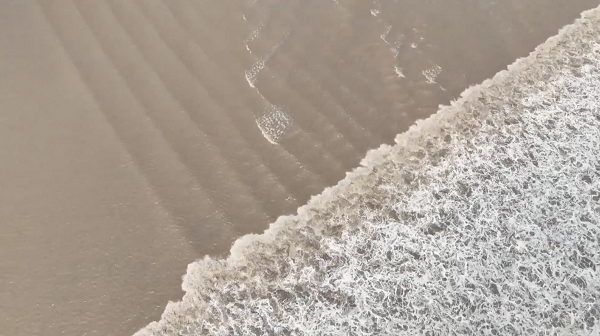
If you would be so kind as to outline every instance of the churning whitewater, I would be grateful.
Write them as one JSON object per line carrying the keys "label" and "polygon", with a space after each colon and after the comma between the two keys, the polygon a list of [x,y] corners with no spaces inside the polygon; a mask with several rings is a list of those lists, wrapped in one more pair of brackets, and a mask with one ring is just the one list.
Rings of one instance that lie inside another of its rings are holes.
{"label": "churning whitewater", "polygon": [[466,91],[461,99],[397,137],[395,146],[384,146],[368,154],[361,167],[298,210],[298,215],[279,218],[263,235],[247,236],[237,241],[228,260],[205,259],[190,265],[183,284],[186,294],[181,302],[169,304],[160,321],[152,323],[136,335],[527,335],[588,335],[600,332],[600,54],[600,9],[589,11],[531,54],[482,84]]}

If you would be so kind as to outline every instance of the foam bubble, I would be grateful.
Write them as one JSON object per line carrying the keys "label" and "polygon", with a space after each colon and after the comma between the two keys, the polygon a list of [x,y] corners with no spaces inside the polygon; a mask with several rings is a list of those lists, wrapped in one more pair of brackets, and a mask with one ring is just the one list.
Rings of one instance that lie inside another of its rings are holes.
{"label": "foam bubble", "polygon": [[250,70],[246,70],[245,72],[245,76],[250,87],[252,88],[256,88],[255,84],[256,84],[258,74],[265,66],[265,60],[259,60],[254,64]]}
{"label": "foam bubble", "polygon": [[[247,50],[251,55],[253,53],[252,52],[249,45],[256,39],[259,37],[261,31],[264,27],[264,23],[260,23],[258,27],[252,31],[252,33],[245,40],[245,46]],[[246,77],[251,87],[254,87],[254,85],[256,74],[254,74],[254,78],[251,84],[251,81],[248,76],[248,70],[246,73]],[[243,18],[246,22],[246,18],[244,15]],[[264,68],[264,61],[262,65]],[[255,67],[252,68],[255,69]]]}
{"label": "foam bubble", "polygon": [[263,115],[256,119],[256,123],[265,138],[273,144],[277,144],[279,140],[283,137],[290,128],[292,124],[292,120],[285,107],[283,106],[271,105],[264,111]]}
{"label": "foam bubble", "polygon": [[140,331],[137,335],[447,335],[451,334],[514,335],[587,335],[600,333],[600,107],[600,9],[585,12],[584,17],[492,79],[464,92],[461,99],[397,137],[396,144],[371,151],[358,169],[298,210],[298,215],[279,218],[264,234],[245,236],[234,244],[229,259],[218,262],[209,258],[190,264],[182,286],[186,292],[182,302],[169,304],[161,319]]}
{"label": "foam bubble", "polygon": [[386,44],[389,44],[389,41],[388,43],[387,38],[391,30],[392,26],[388,26],[384,32],[384,33],[381,34],[380,37]]}
{"label": "foam bubble", "polygon": [[[423,71],[422,73],[426,79],[426,83],[434,84],[438,76],[441,72],[442,70],[440,66],[434,66],[430,68]],[[417,46],[413,44],[415,49],[416,47]]]}
{"label": "foam bubble", "polygon": [[[252,31],[252,33],[246,38],[244,42],[247,44],[250,43],[259,37],[261,31],[264,27],[264,23],[260,23],[258,27]],[[245,20],[245,15],[244,18]]]}
{"label": "foam bubble", "polygon": [[392,27],[393,26],[387,26],[386,30],[380,36],[381,40],[383,40],[389,47],[393,57],[396,58],[399,56],[400,50],[405,40],[405,36],[403,34],[399,34],[394,40],[390,40],[390,35],[389,37]]}
{"label": "foam bubble", "polygon": [[[273,46],[268,54],[262,59],[260,59],[254,63],[251,69],[245,71],[245,77],[248,83],[251,88],[256,88],[256,84],[260,71],[265,68],[266,64],[269,60],[275,53],[278,48],[285,42],[289,35],[289,33],[285,33],[282,38],[277,44]],[[246,45],[247,50],[251,53],[251,51],[248,45]],[[256,31],[256,37],[257,37],[260,29]]]}
{"label": "foam bubble", "polygon": [[396,73],[398,77],[403,78],[405,78],[405,76],[403,72],[404,69],[402,67],[398,67],[396,64],[394,67],[395,73]]}

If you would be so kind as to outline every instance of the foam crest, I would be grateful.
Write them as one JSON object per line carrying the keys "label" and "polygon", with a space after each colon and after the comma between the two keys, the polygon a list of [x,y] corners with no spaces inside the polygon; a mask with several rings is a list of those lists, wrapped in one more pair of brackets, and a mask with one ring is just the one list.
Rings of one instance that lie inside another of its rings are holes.
{"label": "foam crest", "polygon": [[581,19],[494,78],[466,91],[458,101],[397,137],[395,146],[384,146],[369,153],[358,168],[337,185],[316,196],[294,216],[281,217],[264,234],[246,236],[237,241],[228,260],[205,259],[190,265],[183,284],[186,294],[181,302],[169,304],[161,319],[142,330],[136,335],[562,335],[587,335],[600,333],[600,108],[600,9],[585,12]]}
{"label": "foam crest", "polygon": [[259,118],[256,119],[256,123],[263,135],[270,143],[275,144],[283,137],[292,125],[292,120],[286,108],[283,106],[270,105]]}

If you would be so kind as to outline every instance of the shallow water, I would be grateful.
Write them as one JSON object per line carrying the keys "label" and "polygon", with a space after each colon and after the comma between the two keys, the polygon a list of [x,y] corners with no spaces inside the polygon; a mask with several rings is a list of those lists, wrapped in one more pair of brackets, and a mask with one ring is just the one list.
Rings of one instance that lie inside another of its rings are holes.
{"label": "shallow water", "polygon": [[167,301],[181,299],[181,277],[189,263],[205,255],[226,255],[234,240],[247,233],[260,232],[281,215],[293,213],[311,197],[337,182],[363,158],[366,151],[390,142],[416,120],[427,117],[468,87],[493,75],[574,20],[581,11],[598,5],[592,0],[562,1],[445,1],[442,6],[433,1],[182,1],[4,1],[0,2],[0,160],[0,223],[0,335],[129,335],[160,316]]}

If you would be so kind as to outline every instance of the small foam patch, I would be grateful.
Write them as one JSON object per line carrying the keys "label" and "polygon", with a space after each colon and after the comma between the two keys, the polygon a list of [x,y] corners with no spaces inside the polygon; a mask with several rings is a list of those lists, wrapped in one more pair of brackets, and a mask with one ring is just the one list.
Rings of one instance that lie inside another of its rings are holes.
{"label": "small foam patch", "polygon": [[266,139],[273,144],[277,144],[290,128],[292,124],[292,120],[285,107],[283,106],[271,105],[264,111],[263,115],[256,119],[257,125]]}

